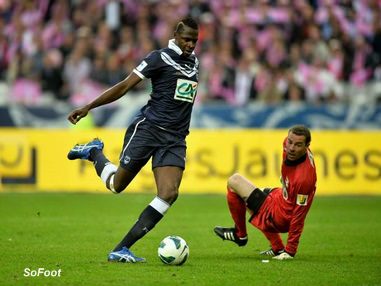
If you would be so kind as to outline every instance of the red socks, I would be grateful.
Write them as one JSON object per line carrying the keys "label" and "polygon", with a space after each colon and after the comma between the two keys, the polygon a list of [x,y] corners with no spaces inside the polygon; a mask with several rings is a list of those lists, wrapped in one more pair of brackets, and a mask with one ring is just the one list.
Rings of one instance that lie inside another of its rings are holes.
{"label": "red socks", "polygon": [[247,236],[246,223],[246,205],[244,201],[239,195],[232,191],[231,191],[229,187],[227,189],[227,201],[231,215],[235,223],[236,231],[236,233],[239,238],[243,238]]}

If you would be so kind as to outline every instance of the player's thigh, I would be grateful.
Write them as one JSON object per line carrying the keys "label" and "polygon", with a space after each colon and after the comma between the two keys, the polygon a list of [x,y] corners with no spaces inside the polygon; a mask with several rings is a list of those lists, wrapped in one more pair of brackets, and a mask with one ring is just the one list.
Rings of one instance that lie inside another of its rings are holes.
{"label": "player's thigh", "polygon": [[180,140],[176,142],[170,141],[166,142],[155,151],[152,157],[152,168],[154,169],[158,167],[173,166],[178,167],[183,170],[185,169],[186,155],[186,146],[184,141]]}
{"label": "player's thigh", "polygon": [[114,187],[119,190],[122,190],[127,187],[149,160],[155,150],[155,138],[153,138],[152,133],[144,118],[137,118],[128,128],[124,137],[123,147],[120,155],[119,166],[114,178]]}
{"label": "player's thigh", "polygon": [[114,186],[115,189],[122,190],[126,188],[131,182],[135,177],[137,174],[138,173],[124,168],[121,166],[119,166],[114,176],[113,182]]}
{"label": "player's thigh", "polygon": [[120,171],[121,175],[130,178],[132,174],[137,174],[141,169],[149,160],[152,155],[155,151],[157,147],[157,138],[155,138],[156,135],[150,128],[143,118],[135,120],[128,128],[125,135],[124,139],[123,146],[120,156],[120,165],[126,172]]}
{"label": "player's thigh", "polygon": [[249,181],[248,179],[241,175],[237,173],[234,173],[228,180],[228,186],[232,191],[236,192],[239,196],[245,200],[247,200],[247,199],[254,189],[256,188],[254,184]]}

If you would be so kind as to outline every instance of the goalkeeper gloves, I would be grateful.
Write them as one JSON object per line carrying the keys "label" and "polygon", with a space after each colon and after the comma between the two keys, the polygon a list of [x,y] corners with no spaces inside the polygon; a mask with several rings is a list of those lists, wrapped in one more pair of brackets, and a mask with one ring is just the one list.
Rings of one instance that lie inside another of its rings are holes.
{"label": "goalkeeper gloves", "polygon": [[273,257],[272,259],[279,260],[288,260],[293,259],[293,256],[292,256],[288,253],[284,251],[285,252],[280,253],[280,254]]}
{"label": "goalkeeper gloves", "polygon": [[286,260],[293,259],[293,256],[295,256],[288,253],[283,249],[278,251],[274,251],[273,249],[270,249],[265,251],[260,252],[260,255],[273,256],[273,259],[278,260]]}

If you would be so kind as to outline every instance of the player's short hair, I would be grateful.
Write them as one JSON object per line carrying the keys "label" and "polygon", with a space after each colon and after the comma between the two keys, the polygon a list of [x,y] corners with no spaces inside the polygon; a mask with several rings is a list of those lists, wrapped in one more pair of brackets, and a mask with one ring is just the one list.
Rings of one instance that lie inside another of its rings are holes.
{"label": "player's short hair", "polygon": [[176,27],[175,33],[180,33],[184,31],[184,26],[186,26],[196,30],[198,30],[198,25],[196,21],[191,17],[186,17],[179,21]]}
{"label": "player's short hair", "polygon": [[302,125],[295,125],[289,129],[289,133],[291,132],[299,136],[304,136],[305,138],[305,142],[306,146],[310,146],[309,145],[311,141],[311,135],[310,131],[306,126]]}

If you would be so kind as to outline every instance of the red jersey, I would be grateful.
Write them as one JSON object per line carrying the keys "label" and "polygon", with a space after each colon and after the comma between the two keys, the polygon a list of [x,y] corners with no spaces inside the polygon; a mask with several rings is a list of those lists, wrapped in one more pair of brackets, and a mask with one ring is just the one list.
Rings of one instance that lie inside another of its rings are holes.
{"label": "red jersey", "polygon": [[284,149],[283,154],[283,160],[281,172],[281,176],[282,188],[277,188],[271,192],[262,205],[258,213],[253,219],[251,223],[264,232],[266,236],[270,241],[274,250],[279,250],[284,248],[279,235],[274,235],[274,233],[283,233],[288,232],[288,238],[285,250],[292,255],[296,253],[300,237],[304,226],[304,222],[313,200],[316,188],[316,182],[317,178],[313,156],[308,148],[306,155],[295,161],[290,161],[286,160],[285,144],[286,139],[283,144]]}

